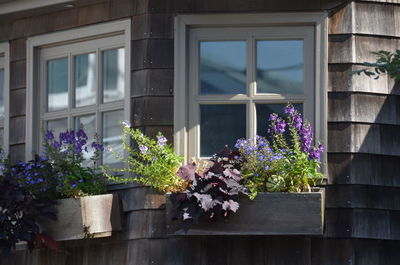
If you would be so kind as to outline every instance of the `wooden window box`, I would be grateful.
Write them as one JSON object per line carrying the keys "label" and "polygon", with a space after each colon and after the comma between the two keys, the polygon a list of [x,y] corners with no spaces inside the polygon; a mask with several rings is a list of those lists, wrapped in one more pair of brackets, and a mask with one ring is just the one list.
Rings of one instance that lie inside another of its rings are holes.
{"label": "wooden window box", "polygon": [[43,232],[57,241],[74,240],[79,239],[105,237],[111,236],[112,231],[117,231],[121,229],[119,203],[118,202],[118,196],[113,194],[103,194],[105,195],[86,196],[86,197],[62,199],[57,201],[57,221],[46,219],[39,222]]}
{"label": "wooden window box", "polygon": [[324,189],[317,189],[313,192],[291,193],[278,192],[276,193],[260,193],[253,201],[245,197],[239,198],[240,207],[236,213],[231,215],[227,221],[219,217],[217,221],[209,222],[201,221],[186,232],[182,228],[181,221],[172,220],[170,200],[167,197],[167,231],[168,235],[299,235],[320,236],[323,234],[324,214]]}

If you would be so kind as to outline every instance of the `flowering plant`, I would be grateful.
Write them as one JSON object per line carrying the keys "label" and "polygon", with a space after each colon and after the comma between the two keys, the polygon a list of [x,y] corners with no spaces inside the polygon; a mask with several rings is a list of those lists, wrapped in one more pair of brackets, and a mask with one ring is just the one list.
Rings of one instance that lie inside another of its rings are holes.
{"label": "flowering plant", "polygon": [[[123,122],[123,141],[122,145],[124,150],[130,155],[126,159],[112,150],[111,151],[116,158],[128,165],[126,168],[115,168],[103,167],[103,171],[109,179],[118,182],[138,182],[152,187],[163,192],[172,192],[179,191],[185,188],[185,184],[183,180],[176,175],[176,173],[180,166],[183,158],[175,153],[171,145],[167,143],[167,139],[160,133],[157,135],[157,139],[153,139],[143,134],[140,130],[131,128],[131,125],[127,122]],[[114,173],[130,173],[128,177],[120,177]],[[133,140],[134,147],[131,146],[129,139]]]}
{"label": "flowering plant", "polygon": [[[30,251],[35,247],[46,246],[52,249],[57,249],[55,241],[40,232],[37,222],[39,218],[45,218],[56,219],[56,214],[53,201],[43,197],[36,196],[34,192],[28,189],[23,185],[18,177],[16,167],[11,167],[7,158],[4,157],[4,153],[0,149],[0,239],[0,249],[4,255],[9,254],[10,250],[16,247],[16,244],[21,241],[27,241]],[[42,184],[42,188],[46,186]]]}
{"label": "flowering plant", "polygon": [[183,220],[184,230],[188,230],[191,225],[198,222],[201,219],[213,220],[221,216],[225,218],[239,209],[239,204],[236,200],[239,194],[248,194],[246,187],[242,185],[243,178],[238,168],[240,166],[235,158],[237,153],[232,152],[226,147],[221,153],[213,156],[209,161],[210,167],[203,169],[197,168],[195,164],[191,164],[181,167],[177,174],[186,182],[190,184],[184,193],[173,193],[170,197],[173,207],[173,211],[174,219]]}
{"label": "flowering plant", "polygon": [[239,149],[240,155],[236,158],[242,161],[242,170],[245,180],[246,185],[251,192],[250,198],[254,198],[258,192],[270,191],[281,192],[297,192],[310,190],[310,186],[314,186],[324,177],[318,170],[320,166],[320,156],[323,151],[323,146],[318,142],[316,146],[312,146],[313,138],[312,129],[310,123],[303,120],[301,114],[290,104],[285,107],[286,120],[274,113],[269,116],[269,133],[271,138],[271,142],[267,141],[264,137],[257,136],[256,139],[238,139],[235,147]]}
{"label": "flowering plant", "polygon": [[39,159],[40,165],[36,165],[31,163],[27,165],[26,169],[31,169],[46,167],[49,162],[55,173],[57,183],[56,188],[59,197],[73,197],[89,195],[100,194],[104,192],[104,182],[101,173],[97,170],[96,165],[99,155],[103,148],[97,141],[92,141],[91,146],[94,150],[92,157],[90,157],[93,163],[93,167],[83,165],[85,159],[84,154],[89,154],[88,145],[88,138],[85,132],[81,129],[75,132],[73,130],[60,133],[57,140],[51,130],[46,132],[43,140],[44,152],[43,156]]}

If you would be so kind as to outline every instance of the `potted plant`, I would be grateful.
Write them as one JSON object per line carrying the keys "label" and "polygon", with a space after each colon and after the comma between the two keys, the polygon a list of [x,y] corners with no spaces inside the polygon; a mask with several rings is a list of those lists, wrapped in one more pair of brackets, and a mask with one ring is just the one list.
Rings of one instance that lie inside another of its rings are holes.
{"label": "potted plant", "polygon": [[4,158],[4,153],[0,150],[0,240],[0,251],[2,255],[8,255],[12,249],[15,249],[17,244],[22,241],[28,242],[28,249],[31,250],[36,247],[46,246],[52,249],[57,249],[56,244],[52,238],[45,234],[41,233],[38,222],[40,218],[45,218],[56,219],[56,214],[53,201],[45,198],[39,198],[32,192],[24,187],[11,173],[8,160]]}
{"label": "potted plant", "polygon": [[[105,180],[96,165],[99,156],[103,148],[96,140],[89,144],[87,134],[82,130],[74,131],[72,130],[60,133],[57,140],[52,131],[46,131],[44,135],[42,155],[26,163],[21,162],[11,168],[10,173],[23,186],[37,197],[55,201],[57,220],[45,219],[39,220],[41,231],[57,241],[109,236],[112,232],[120,229],[118,197],[113,194],[105,194]],[[88,165],[91,160],[92,166]]]}
{"label": "potted plant", "polygon": [[[227,149],[208,160],[200,160],[188,165],[179,167],[183,157],[176,155],[164,136],[159,134],[156,139],[151,139],[138,130],[131,128],[130,123],[124,122],[123,148],[130,154],[127,158],[118,157],[129,166],[120,169],[104,168],[106,174],[111,180],[123,182],[132,181],[151,186],[159,191],[167,193],[167,229],[169,234],[210,235],[321,235],[323,231],[324,194],[322,189],[312,189],[324,177],[319,171],[320,155],[323,151],[322,144],[312,145],[313,139],[311,125],[303,120],[300,113],[290,105],[285,108],[286,120],[275,114],[270,115],[270,139],[258,136],[254,139],[238,139],[235,151]],[[114,172],[130,173],[121,177],[115,177]]]}
{"label": "potted plant", "polygon": [[[320,155],[323,151],[322,144],[312,145],[313,139],[311,126],[308,122],[304,122],[301,115],[291,104],[285,108],[286,120],[275,114],[270,115],[269,139],[258,136],[254,139],[239,139],[236,144],[237,151],[226,150],[210,159],[211,165],[202,169],[197,169],[195,164],[182,168],[186,173],[180,175],[190,183],[188,189],[182,193],[171,195],[167,205],[167,224],[169,234],[178,235],[322,235],[323,229],[324,194],[322,189],[312,189],[315,185],[319,183],[323,176],[318,170],[320,163]],[[217,220],[221,217],[227,220]]]}

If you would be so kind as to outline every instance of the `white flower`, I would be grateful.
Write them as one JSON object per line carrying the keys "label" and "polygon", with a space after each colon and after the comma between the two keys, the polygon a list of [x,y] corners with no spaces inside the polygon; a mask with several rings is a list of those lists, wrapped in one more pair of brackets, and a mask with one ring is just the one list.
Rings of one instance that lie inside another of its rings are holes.
{"label": "white flower", "polygon": [[128,121],[124,121],[121,123],[125,126],[124,127],[130,128],[131,127],[131,123]]}

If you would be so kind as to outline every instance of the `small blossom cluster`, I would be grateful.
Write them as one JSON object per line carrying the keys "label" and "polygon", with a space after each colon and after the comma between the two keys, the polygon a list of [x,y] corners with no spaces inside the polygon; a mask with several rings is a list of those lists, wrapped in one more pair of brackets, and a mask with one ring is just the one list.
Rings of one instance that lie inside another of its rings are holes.
{"label": "small blossom cluster", "polygon": [[[79,129],[76,133],[74,130],[68,130],[59,134],[59,139],[55,141],[54,133],[50,130],[46,130],[45,135],[45,141],[51,142],[53,147],[63,152],[72,152],[76,154],[81,154],[84,150],[84,152],[88,152],[88,147],[87,145],[88,137],[83,129]],[[95,149],[104,150],[103,146],[95,141],[91,142],[91,147]]]}
{"label": "small blossom cluster", "polygon": [[271,121],[270,130],[271,133],[279,134],[283,134],[285,132],[286,124],[285,120],[284,120],[277,115],[278,114],[272,113],[274,114],[270,114],[269,120]]}

